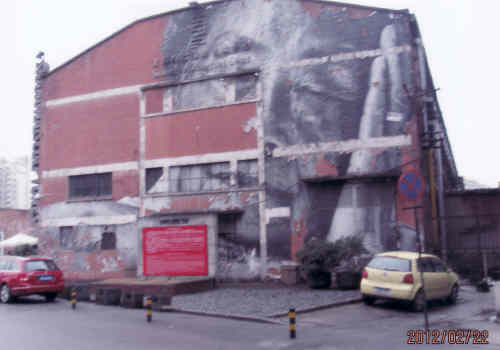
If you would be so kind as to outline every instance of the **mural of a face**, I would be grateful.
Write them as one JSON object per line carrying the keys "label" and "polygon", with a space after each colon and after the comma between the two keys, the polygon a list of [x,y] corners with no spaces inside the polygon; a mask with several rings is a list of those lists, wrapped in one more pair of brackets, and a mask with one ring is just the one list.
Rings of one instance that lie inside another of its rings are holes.
{"label": "mural of a face", "polygon": [[[403,134],[405,125],[409,118],[409,104],[403,90],[405,85],[411,86],[408,51],[400,48],[410,44],[407,17],[383,11],[361,11],[355,14],[337,5],[325,6],[318,15],[307,11],[299,1],[240,0],[202,6],[174,15],[166,28],[163,47],[165,76],[169,79],[182,81],[212,75],[233,73],[248,70],[260,70],[259,77],[262,89],[265,148],[271,154],[266,160],[266,208],[291,207],[288,231],[268,232],[270,248],[277,255],[290,258],[290,236],[295,222],[304,220],[309,234],[332,240],[347,234],[365,234],[377,232],[373,246],[375,250],[385,249],[389,243],[381,236],[389,222],[394,220],[394,201],[390,188],[379,193],[370,185],[344,186],[334,183],[311,186],[301,180],[319,176],[317,163],[321,160],[326,161],[340,176],[373,174],[389,170],[400,165],[400,153],[397,147],[375,152],[362,146],[372,138],[389,137]],[[340,152],[326,151],[301,154],[301,145],[322,144],[359,139],[360,147]],[[278,157],[274,151],[294,146],[298,149],[298,157]],[[192,94],[194,98],[210,99],[210,92],[202,96]],[[321,192],[321,206],[316,203]]]}

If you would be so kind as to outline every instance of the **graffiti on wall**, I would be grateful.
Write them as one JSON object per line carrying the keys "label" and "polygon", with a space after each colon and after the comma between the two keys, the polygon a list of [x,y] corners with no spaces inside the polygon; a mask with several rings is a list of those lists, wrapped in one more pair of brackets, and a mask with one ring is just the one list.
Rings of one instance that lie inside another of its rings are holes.
{"label": "graffiti on wall", "polygon": [[[410,16],[404,12],[349,8],[337,4],[316,6],[313,10],[300,1],[253,1],[238,0],[197,6],[172,15],[165,30],[163,46],[163,77],[175,81],[185,81],[212,75],[258,70],[262,88],[261,95],[265,101],[262,113],[266,157],[265,172],[267,208],[290,208],[290,216],[273,219],[268,222],[268,255],[287,258],[306,240],[313,236],[331,240],[347,235],[357,234],[362,235],[368,248],[375,251],[404,247],[414,233],[412,229],[399,232],[395,202],[395,184],[363,181],[318,181],[322,178],[356,178],[364,176],[382,177],[399,172],[403,157],[412,151],[412,139],[408,131],[413,120],[408,93],[414,84],[412,78]],[[294,223],[304,223],[300,235],[294,231]],[[187,96],[172,96],[181,100]],[[192,99],[202,98],[193,94]],[[402,233],[405,237],[397,240]]]}

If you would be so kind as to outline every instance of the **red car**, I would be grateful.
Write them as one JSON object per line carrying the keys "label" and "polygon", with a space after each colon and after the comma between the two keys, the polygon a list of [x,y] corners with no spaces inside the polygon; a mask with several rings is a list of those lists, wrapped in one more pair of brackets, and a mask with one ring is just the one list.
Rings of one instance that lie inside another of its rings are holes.
{"label": "red car", "polygon": [[57,266],[52,259],[39,257],[0,256],[0,302],[7,303],[19,296],[38,294],[45,296],[47,301],[53,301],[59,292],[62,292],[64,285],[63,273]]}

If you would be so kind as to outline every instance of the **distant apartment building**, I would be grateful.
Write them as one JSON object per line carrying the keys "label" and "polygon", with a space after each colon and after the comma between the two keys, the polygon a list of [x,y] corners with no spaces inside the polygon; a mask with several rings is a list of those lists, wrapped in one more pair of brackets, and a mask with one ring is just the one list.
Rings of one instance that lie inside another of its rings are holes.
{"label": "distant apartment building", "polygon": [[31,169],[30,160],[28,156],[12,159],[0,158],[0,208],[23,209],[28,209],[30,206],[30,175]]}

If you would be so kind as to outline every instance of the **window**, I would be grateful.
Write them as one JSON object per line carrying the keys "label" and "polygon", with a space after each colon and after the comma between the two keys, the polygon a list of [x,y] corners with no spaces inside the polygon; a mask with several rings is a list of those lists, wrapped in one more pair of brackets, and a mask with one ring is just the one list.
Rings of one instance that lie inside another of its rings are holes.
{"label": "window", "polygon": [[237,168],[237,179],[238,187],[242,188],[251,187],[256,187],[258,184],[258,165],[257,160],[244,160],[242,161],[238,161]]}
{"label": "window", "polygon": [[406,259],[387,256],[377,256],[371,260],[367,266],[376,269],[390,271],[411,272],[410,260]]}
{"label": "window", "polygon": [[60,247],[64,249],[71,249],[73,248],[75,239],[74,234],[73,227],[69,226],[65,226],[67,227],[60,227],[59,238]]}
{"label": "window", "polygon": [[420,258],[422,259],[418,259],[418,267],[420,272],[420,270],[423,272],[435,272],[434,270],[434,266],[431,259],[429,258]]}
{"label": "window", "polygon": [[40,271],[44,271],[48,270],[53,271],[58,269],[57,265],[52,261],[48,260],[29,260],[31,261],[26,261],[24,264],[24,270],[25,272]]}
{"label": "window", "polygon": [[435,272],[447,272],[447,269],[443,262],[437,259],[433,258],[431,260],[433,264]]}
{"label": "window", "polygon": [[101,250],[109,250],[116,249],[116,236],[114,232],[105,232],[102,234],[101,245]]}
{"label": "window", "polygon": [[146,169],[146,193],[152,193],[167,192],[167,180],[165,176],[164,168],[160,167],[155,168],[150,168]]}
{"label": "window", "polygon": [[69,199],[87,198],[91,198],[111,196],[112,192],[112,173],[103,173],[101,174],[95,174],[71,176],[69,178]]}
{"label": "window", "polygon": [[229,162],[224,162],[220,163],[202,164],[183,166],[173,166],[169,168],[169,192],[202,192],[228,189],[230,185],[230,175]]}
{"label": "window", "polygon": [[[202,108],[238,103],[257,99],[257,85],[258,77],[254,74],[245,74],[243,75],[213,79],[183,84],[166,88],[164,95],[163,108],[164,112],[168,113],[181,110]],[[196,96],[199,98],[192,98]]]}

